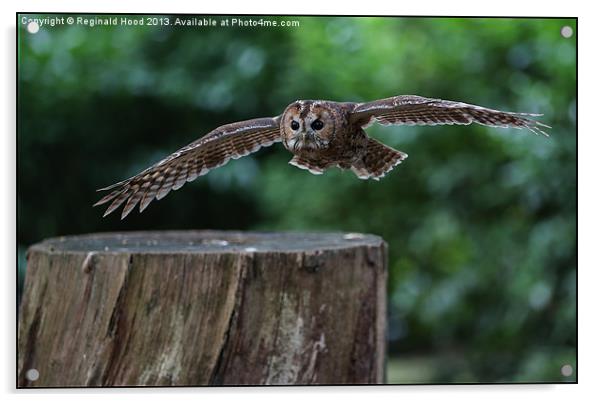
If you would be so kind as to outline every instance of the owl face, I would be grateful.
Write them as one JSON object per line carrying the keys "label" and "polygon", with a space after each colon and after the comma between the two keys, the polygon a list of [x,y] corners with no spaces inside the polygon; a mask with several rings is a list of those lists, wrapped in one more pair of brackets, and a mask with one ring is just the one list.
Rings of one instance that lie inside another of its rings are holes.
{"label": "owl face", "polygon": [[297,101],[288,106],[283,113],[281,120],[281,132],[283,136],[283,143],[288,150],[294,153],[314,152],[327,149],[330,143],[334,140],[336,129],[336,109],[331,107],[327,102],[317,101]]}

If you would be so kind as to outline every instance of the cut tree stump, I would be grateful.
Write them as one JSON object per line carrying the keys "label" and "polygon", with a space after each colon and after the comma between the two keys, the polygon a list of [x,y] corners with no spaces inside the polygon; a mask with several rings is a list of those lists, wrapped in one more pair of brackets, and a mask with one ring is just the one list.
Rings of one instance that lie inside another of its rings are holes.
{"label": "cut tree stump", "polygon": [[196,231],[110,233],[52,238],[29,248],[24,293],[20,308],[18,338],[18,387],[98,386],[286,384],[335,384],[382,383],[384,379],[385,350],[387,253],[385,242],[378,236],[349,233],[272,233]]}

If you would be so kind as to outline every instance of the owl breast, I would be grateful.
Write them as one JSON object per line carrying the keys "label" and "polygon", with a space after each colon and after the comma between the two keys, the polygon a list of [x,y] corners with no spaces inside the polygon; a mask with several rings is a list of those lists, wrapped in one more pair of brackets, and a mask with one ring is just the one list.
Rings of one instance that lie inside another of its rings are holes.
{"label": "owl breast", "polygon": [[280,129],[283,143],[286,149],[297,156],[306,160],[315,162],[322,166],[345,165],[362,156],[362,149],[366,146],[367,138],[360,126],[356,127],[350,124],[349,117],[353,104],[327,101],[303,100],[292,103],[285,109],[280,122]]}

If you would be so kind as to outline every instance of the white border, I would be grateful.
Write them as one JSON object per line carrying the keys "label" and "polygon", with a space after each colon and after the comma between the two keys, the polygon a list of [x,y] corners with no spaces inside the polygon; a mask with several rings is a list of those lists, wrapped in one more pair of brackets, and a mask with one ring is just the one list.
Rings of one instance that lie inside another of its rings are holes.
{"label": "white border", "polygon": [[[0,255],[4,257],[2,310],[5,324],[0,333],[3,359],[0,368],[1,389],[7,399],[43,397],[50,401],[80,400],[83,396],[88,400],[104,400],[108,395],[127,394],[131,400],[162,401],[177,394],[179,400],[194,400],[225,397],[255,401],[293,401],[338,396],[350,400],[364,401],[372,394],[380,400],[405,399],[411,400],[482,401],[505,401],[515,397],[544,398],[548,401],[576,399],[600,393],[597,387],[600,359],[600,314],[598,310],[602,268],[596,250],[600,221],[600,154],[602,136],[594,122],[601,112],[597,110],[600,84],[600,24],[592,2],[558,1],[534,2],[511,0],[500,2],[465,1],[397,2],[372,0],[358,7],[357,3],[318,0],[249,2],[220,2],[195,3],[177,0],[162,2],[153,0],[139,1],[57,1],[44,3],[28,0],[1,2],[3,25],[1,76],[3,92],[0,120],[4,129],[0,159],[4,191],[0,199],[3,225]],[[330,14],[500,16],[547,16],[578,17],[579,55],[579,204],[579,346],[579,385],[428,386],[247,388],[115,390],[103,389],[87,390],[15,391],[15,342],[14,325],[16,224],[15,215],[15,15],[17,11],[93,12],[200,13]]]}

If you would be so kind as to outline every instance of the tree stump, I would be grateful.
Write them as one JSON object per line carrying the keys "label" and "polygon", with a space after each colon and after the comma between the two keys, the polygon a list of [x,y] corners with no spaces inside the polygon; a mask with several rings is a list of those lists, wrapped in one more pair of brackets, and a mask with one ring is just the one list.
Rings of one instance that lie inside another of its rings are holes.
{"label": "tree stump", "polygon": [[194,231],[134,232],[96,234],[49,239],[30,247],[23,299],[20,308],[18,339],[18,387],[279,384],[336,384],[381,383],[384,379],[386,314],[386,243],[378,236],[349,233],[273,233]]}

